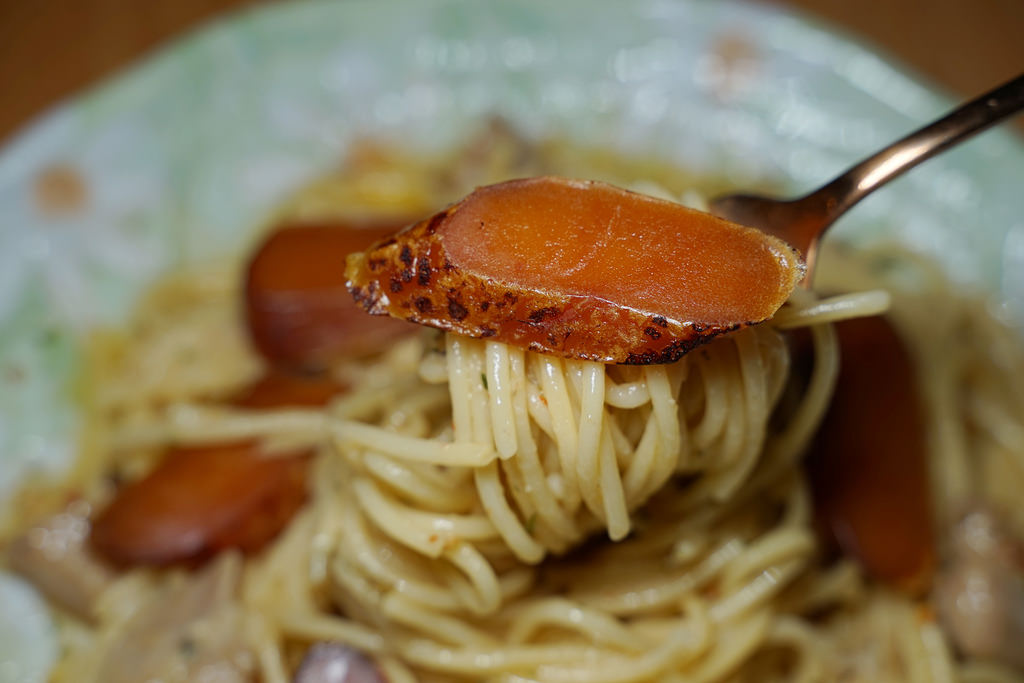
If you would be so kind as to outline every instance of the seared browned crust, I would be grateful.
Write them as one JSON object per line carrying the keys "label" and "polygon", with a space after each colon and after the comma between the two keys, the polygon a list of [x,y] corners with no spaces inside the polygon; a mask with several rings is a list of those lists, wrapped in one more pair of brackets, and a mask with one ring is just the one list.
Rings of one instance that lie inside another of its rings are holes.
{"label": "seared browned crust", "polygon": [[493,280],[455,267],[448,258],[439,231],[447,217],[458,209],[458,203],[382,242],[347,258],[348,287],[356,301],[371,314],[391,316],[475,338],[490,338],[534,351],[560,356],[608,363],[645,364],[673,362],[691,350],[719,335],[761,321],[748,321],[726,325],[674,320],[654,313],[636,310],[597,298],[531,290]]}

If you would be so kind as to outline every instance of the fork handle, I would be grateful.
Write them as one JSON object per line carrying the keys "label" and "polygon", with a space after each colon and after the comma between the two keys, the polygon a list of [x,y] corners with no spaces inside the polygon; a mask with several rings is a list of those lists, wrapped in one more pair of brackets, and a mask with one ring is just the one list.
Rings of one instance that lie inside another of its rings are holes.
{"label": "fork handle", "polygon": [[927,159],[1024,109],[1024,73],[1008,82],[966,103],[942,118],[910,134],[854,166],[805,198],[816,204],[827,206],[829,224],[877,188]]}

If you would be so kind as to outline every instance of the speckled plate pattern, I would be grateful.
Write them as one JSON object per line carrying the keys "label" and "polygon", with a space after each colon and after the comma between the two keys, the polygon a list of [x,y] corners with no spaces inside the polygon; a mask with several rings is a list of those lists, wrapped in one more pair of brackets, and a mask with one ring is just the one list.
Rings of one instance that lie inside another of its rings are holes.
{"label": "speckled plate pattern", "polygon": [[[525,132],[658,155],[693,169],[730,177],[739,188],[769,179],[793,191],[810,189],[876,148],[942,113],[952,103],[872,53],[804,19],[761,5],[703,0],[522,0],[492,4],[466,0],[351,0],[342,3],[305,0],[237,14],[203,28],[110,82],[45,115],[0,152],[0,501],[30,470],[60,471],[74,454],[76,418],[69,387],[78,367],[81,337],[91,326],[121,321],[144,285],[171,268],[237,252],[259,220],[280,198],[339,161],[352,141],[370,133],[428,150],[453,145],[477,119],[499,112]],[[1024,316],[1024,214],[1020,189],[1024,171],[1024,147],[1006,130],[991,132],[929,163],[866,200],[836,228],[850,240],[897,238],[943,262],[954,276],[991,291],[1008,311]],[[0,651],[0,681],[37,681],[39,666]],[[19,645],[7,637],[0,648],[17,653]]]}

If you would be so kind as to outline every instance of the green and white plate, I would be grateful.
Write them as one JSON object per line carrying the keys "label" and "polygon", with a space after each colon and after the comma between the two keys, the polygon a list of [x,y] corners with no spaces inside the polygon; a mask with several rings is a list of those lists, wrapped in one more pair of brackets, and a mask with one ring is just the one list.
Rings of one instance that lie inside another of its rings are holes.
{"label": "green and white plate", "polygon": [[[0,502],[30,472],[57,472],[68,466],[75,450],[76,414],[69,387],[80,362],[80,341],[89,327],[121,321],[144,286],[170,268],[236,252],[258,222],[283,196],[337,163],[352,141],[370,133],[429,150],[453,145],[478,119],[500,112],[527,133],[648,153],[749,186],[769,178],[794,191],[812,188],[869,152],[943,112],[951,102],[858,45],[801,18],[767,6],[705,0],[523,0],[489,4],[470,0],[306,1],[264,7],[214,23],[113,80],[46,115],[0,152]],[[1024,217],[1019,183],[1024,176],[1024,147],[1007,131],[994,131],[930,163],[866,200],[836,230],[851,239],[897,238],[943,262],[955,277],[989,290],[1010,314],[1024,316]],[[42,681],[56,651],[47,615],[23,583],[0,573],[0,681]]]}

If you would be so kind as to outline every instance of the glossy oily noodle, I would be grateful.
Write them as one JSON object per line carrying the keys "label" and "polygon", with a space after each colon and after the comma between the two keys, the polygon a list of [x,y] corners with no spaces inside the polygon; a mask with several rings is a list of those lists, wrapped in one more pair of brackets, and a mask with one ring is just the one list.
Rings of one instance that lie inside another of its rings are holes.
{"label": "glossy oily noodle", "polygon": [[371,312],[399,317],[477,338],[486,338],[565,357],[616,363],[670,362],[715,335],[766,320],[784,303],[802,274],[802,265],[791,247],[776,238],[670,202],[631,192],[599,182],[540,177],[482,187],[449,209],[348,261],[349,285],[357,299]]}

